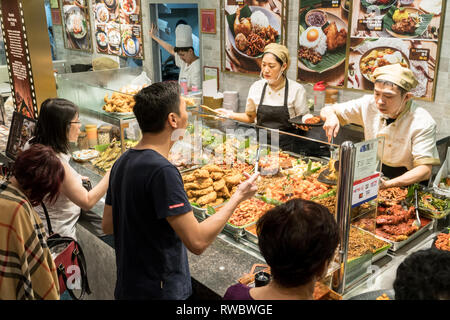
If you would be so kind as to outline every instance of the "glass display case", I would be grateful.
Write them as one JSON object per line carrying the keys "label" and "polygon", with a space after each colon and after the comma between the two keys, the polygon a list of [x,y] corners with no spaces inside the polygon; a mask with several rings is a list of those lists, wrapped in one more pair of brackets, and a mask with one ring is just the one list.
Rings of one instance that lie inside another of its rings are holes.
{"label": "glass display case", "polygon": [[[350,141],[337,145],[297,134],[269,129],[220,117],[215,114],[209,114],[197,105],[188,108],[189,117],[187,129],[178,132],[172,139],[177,140],[170,151],[169,159],[181,172],[187,193],[197,219],[201,221],[216,213],[231,196],[239,183],[245,179],[244,173],[252,174],[256,169],[260,172],[257,195],[241,204],[235,211],[223,230],[221,237],[247,251],[260,257],[256,232],[256,222],[267,210],[288,200],[297,197],[317,202],[327,207],[335,217],[340,229],[340,243],[336,260],[330,265],[328,285],[341,294],[346,290],[356,286],[369,276],[372,264],[381,265],[388,252],[395,252],[430,228],[426,224],[416,234],[397,241],[380,237],[378,221],[379,211],[378,190],[381,173],[381,162],[384,139],[354,143]],[[142,72],[138,67],[124,69],[59,75],[57,83],[59,97],[74,101],[80,108],[80,118],[86,131],[92,123],[97,127],[97,145],[87,145],[99,152],[97,157],[77,164],[82,175],[101,177],[127,147],[133,146],[140,138],[140,131],[132,113],[107,112],[104,107],[113,95],[133,96],[130,92],[124,92]],[[116,137],[117,141],[100,141],[101,125],[111,125],[110,138]],[[287,135],[291,137],[292,145],[281,145]]]}

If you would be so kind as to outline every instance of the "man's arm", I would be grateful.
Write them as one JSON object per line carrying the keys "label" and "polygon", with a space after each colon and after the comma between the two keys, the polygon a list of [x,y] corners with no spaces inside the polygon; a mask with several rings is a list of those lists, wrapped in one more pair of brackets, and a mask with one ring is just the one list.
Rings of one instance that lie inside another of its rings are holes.
{"label": "man's arm", "polygon": [[152,24],[149,34],[152,38],[154,40],[160,45],[170,54],[173,56],[175,56],[175,54],[174,47],[168,43],[160,39],[156,36],[157,32],[157,27],[153,24]]}
{"label": "man's arm", "polygon": [[423,181],[427,179],[431,176],[432,169],[432,165],[419,165],[400,176],[391,180],[381,181],[381,189],[393,187],[401,187],[408,186],[417,182]]}
{"label": "man's arm", "polygon": [[246,181],[242,183],[230,199],[217,213],[200,223],[197,220],[194,216],[192,211],[181,215],[167,217],[167,220],[189,251],[199,256],[215,239],[221,231],[239,203],[253,196],[257,190],[257,185],[254,183],[259,174],[254,174]]}
{"label": "man's arm", "polygon": [[105,204],[104,209],[102,221],[102,228],[104,233],[107,234],[113,234],[113,227],[112,210],[112,206]]}

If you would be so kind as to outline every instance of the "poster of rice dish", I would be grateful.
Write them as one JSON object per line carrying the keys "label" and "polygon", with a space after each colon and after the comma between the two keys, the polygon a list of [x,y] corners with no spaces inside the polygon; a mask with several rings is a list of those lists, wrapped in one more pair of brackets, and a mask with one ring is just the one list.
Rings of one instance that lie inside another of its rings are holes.
{"label": "poster of rice dish", "polygon": [[141,34],[142,30],[141,17],[141,0],[92,0],[92,8],[95,19],[95,36],[97,52],[139,59],[143,59],[143,42]]}
{"label": "poster of rice dish", "polygon": [[62,0],[61,15],[63,20],[64,38],[64,46],[68,49],[92,52],[91,30],[89,16],[89,7],[88,0]]}
{"label": "poster of rice dish", "polygon": [[286,31],[287,19],[287,6],[284,0],[225,0],[225,19],[223,19],[223,38],[225,42],[222,64],[222,68],[225,71],[248,74],[259,74],[263,51],[265,46],[271,43],[285,44],[284,35]]}
{"label": "poster of rice dish", "polygon": [[435,95],[436,78],[438,67],[443,27],[442,14],[444,10],[445,1],[439,0],[355,0],[348,5],[352,12],[352,19],[347,74],[347,88],[372,91],[374,86],[373,72],[379,67],[386,65],[399,63],[411,69],[419,82],[418,86],[412,90],[415,97],[427,100],[433,100]]}
{"label": "poster of rice dish", "polygon": [[347,50],[349,23],[348,24],[349,11],[344,8],[345,1],[339,1],[306,0],[300,1],[298,34],[297,79],[300,82],[304,82],[315,83],[319,81],[324,81],[327,86],[339,87],[343,87],[345,83],[346,50]]}

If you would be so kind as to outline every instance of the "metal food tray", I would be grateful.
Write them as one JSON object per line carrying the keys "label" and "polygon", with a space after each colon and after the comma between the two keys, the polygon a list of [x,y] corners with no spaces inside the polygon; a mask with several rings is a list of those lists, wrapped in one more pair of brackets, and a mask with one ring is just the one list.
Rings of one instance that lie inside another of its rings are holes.
{"label": "metal food tray", "polygon": [[257,245],[258,245],[258,237],[254,234],[246,229],[244,229],[244,233],[247,240]]}
{"label": "metal food tray", "polygon": [[[397,242],[378,236],[377,237],[382,240],[388,242],[392,244],[391,248],[389,248],[389,251],[395,252],[409,243],[418,237],[423,234],[428,230],[432,229],[434,225],[435,221],[433,218],[427,225],[423,227],[403,241]],[[358,228],[371,233],[376,236],[374,233],[364,229],[357,227]]]}
{"label": "metal food tray", "polygon": [[[245,233],[245,228],[253,225],[256,224],[257,221],[256,220],[252,222],[243,226],[235,226],[227,222],[223,230],[230,235],[237,241],[239,241],[240,238],[244,237]],[[206,213],[206,216],[208,217],[212,216],[210,214]]]}

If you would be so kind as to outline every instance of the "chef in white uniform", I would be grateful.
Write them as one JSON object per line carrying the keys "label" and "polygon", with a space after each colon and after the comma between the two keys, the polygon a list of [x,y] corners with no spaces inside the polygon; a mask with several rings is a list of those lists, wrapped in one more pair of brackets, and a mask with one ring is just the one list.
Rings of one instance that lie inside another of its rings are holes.
{"label": "chef in white uniform", "polygon": [[181,24],[175,28],[176,42],[176,46],[174,47],[156,36],[157,30],[156,26],[153,25],[149,33],[153,40],[157,42],[169,53],[174,56],[176,65],[180,68],[179,81],[184,78],[186,78],[189,91],[194,86],[200,89],[202,84],[201,75],[201,63],[199,57],[195,55],[193,47],[192,33],[192,29],[189,25]]}
{"label": "chef in white uniform", "polygon": [[383,155],[383,174],[391,180],[383,180],[381,188],[406,186],[429,179],[433,165],[439,165],[440,161],[436,145],[436,123],[428,112],[411,100],[414,95],[409,91],[417,85],[417,81],[411,70],[398,64],[377,68],[374,72],[375,82],[373,95],[366,95],[362,98],[322,108],[321,115],[325,122],[323,127],[329,139],[336,137],[341,125],[352,123],[363,126],[365,139],[368,140],[383,136],[385,139]]}

